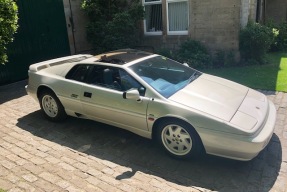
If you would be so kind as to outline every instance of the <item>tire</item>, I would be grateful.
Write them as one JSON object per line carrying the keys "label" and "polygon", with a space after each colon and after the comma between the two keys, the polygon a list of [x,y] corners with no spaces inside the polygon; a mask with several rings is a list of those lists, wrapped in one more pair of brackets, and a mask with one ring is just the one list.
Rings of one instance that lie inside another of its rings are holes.
{"label": "tire", "polygon": [[187,123],[179,120],[173,119],[169,119],[171,120],[165,120],[160,122],[156,128],[157,128],[156,133],[156,139],[166,152],[173,157],[178,158],[184,159],[201,155],[201,154],[204,150],[201,140],[199,136],[193,127]]}
{"label": "tire", "polygon": [[64,120],[67,116],[63,106],[55,94],[51,91],[46,90],[40,93],[40,95],[39,100],[41,109],[44,114],[44,115],[48,120],[56,122]]}

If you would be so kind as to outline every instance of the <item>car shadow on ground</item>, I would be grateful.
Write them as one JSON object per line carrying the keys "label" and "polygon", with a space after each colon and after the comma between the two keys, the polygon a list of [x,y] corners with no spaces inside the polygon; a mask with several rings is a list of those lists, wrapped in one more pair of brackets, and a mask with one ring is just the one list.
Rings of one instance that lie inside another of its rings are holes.
{"label": "car shadow on ground", "polygon": [[14,83],[7,85],[0,86],[0,104],[4,103],[11,100],[19,98],[27,94],[24,88],[27,84],[27,80],[22,80],[22,81]]}
{"label": "car shadow on ground", "polygon": [[217,191],[269,191],[275,183],[280,169],[282,158],[282,152],[280,140],[275,133],[268,146],[253,160],[246,162],[231,160],[208,155],[188,160],[178,160],[170,157],[152,141],[115,127],[88,120],[77,119],[70,117],[65,121],[61,123],[55,123],[47,121],[42,115],[41,111],[36,111],[18,119],[17,126],[39,137],[104,160],[107,160],[119,165],[131,168],[132,171],[125,172],[115,178],[119,180],[131,178],[138,171],[159,177],[179,185],[186,186],[194,186]]}

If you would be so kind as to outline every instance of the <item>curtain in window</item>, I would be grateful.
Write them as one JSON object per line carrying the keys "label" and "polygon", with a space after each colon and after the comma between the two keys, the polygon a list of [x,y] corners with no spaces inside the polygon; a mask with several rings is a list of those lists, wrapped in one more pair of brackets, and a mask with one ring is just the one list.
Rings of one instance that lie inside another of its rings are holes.
{"label": "curtain in window", "polygon": [[153,5],[147,5],[145,6],[146,24],[146,28],[147,32],[151,32],[162,31],[162,5],[160,4],[157,4]]}
{"label": "curtain in window", "polygon": [[187,31],[188,29],[188,8],[187,1],[182,1],[184,2],[173,2],[168,4],[168,11],[169,27],[169,31]]}

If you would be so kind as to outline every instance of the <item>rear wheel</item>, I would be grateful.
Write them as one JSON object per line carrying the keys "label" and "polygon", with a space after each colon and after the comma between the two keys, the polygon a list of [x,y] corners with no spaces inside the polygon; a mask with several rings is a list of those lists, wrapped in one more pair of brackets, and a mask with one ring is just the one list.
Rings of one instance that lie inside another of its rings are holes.
{"label": "rear wheel", "polygon": [[160,122],[157,128],[157,132],[156,136],[158,141],[160,144],[165,150],[169,154],[174,157],[179,158],[187,158],[193,156],[194,156],[200,153],[202,144],[200,139],[198,135],[192,126],[187,123],[177,120],[166,120],[168,121],[164,121]]}
{"label": "rear wheel", "polygon": [[42,111],[43,111],[46,118],[52,121],[59,121],[64,120],[67,116],[63,106],[55,94],[51,91],[46,90],[41,93],[39,98],[40,100],[40,104]]}

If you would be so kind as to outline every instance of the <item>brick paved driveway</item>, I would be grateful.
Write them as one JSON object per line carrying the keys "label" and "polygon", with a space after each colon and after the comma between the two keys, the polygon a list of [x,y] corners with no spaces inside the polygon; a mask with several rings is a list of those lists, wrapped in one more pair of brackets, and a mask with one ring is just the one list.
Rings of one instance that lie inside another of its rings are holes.
{"label": "brick paved driveway", "polygon": [[43,118],[39,110],[39,105],[26,94],[24,88],[26,81],[0,87],[0,188],[10,191],[114,191],[145,191],[149,192],[160,191],[246,191],[270,191],[287,192],[287,94],[282,93],[264,92],[276,105],[278,113],[275,132],[267,148],[254,160],[247,162],[240,162],[211,156],[187,161],[181,161],[170,158],[151,141],[119,129],[92,121],[69,118],[63,123],[52,123]]}

